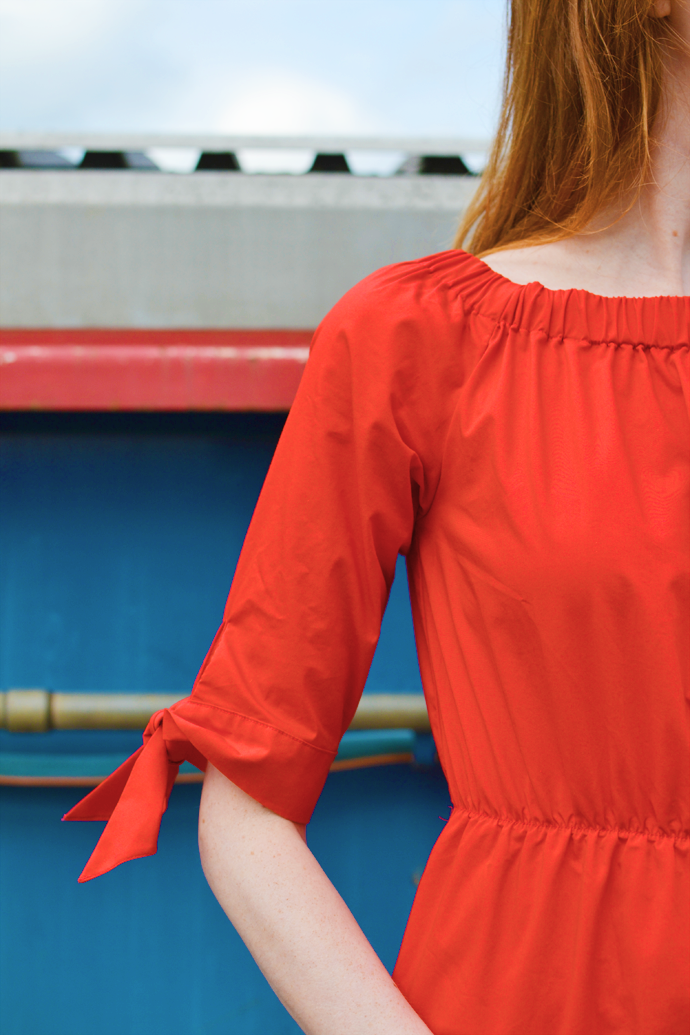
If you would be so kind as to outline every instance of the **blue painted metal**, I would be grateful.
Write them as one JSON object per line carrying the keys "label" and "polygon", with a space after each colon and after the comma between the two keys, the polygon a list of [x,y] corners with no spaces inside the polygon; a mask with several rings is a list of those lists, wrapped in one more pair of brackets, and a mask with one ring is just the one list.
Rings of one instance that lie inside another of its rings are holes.
{"label": "blue painted metal", "polygon": [[[0,473],[4,502],[0,515],[0,687],[44,687],[52,690],[189,691],[219,623],[240,548],[285,416],[276,414],[26,414],[0,414]],[[421,692],[402,561],[367,686],[368,690]]]}
{"label": "blue painted metal", "polygon": [[[42,686],[53,690],[188,691],[218,624],[242,540],[283,421],[280,416],[251,414],[7,414],[0,416],[0,474],[4,502],[0,512],[0,687]],[[215,902],[201,874],[196,846],[197,786],[177,786],[163,822],[158,856],[130,863],[86,886],[75,882],[97,836],[99,824],[60,824],[59,818],[81,795],[81,789],[0,788],[0,995],[3,1035],[214,1035],[280,1035],[297,1031]],[[388,967],[392,967],[420,871],[448,813],[448,793],[428,736],[413,741],[418,765],[331,773],[309,829],[310,844]],[[404,572],[398,572],[366,690],[416,692],[420,690]],[[0,752],[21,755],[126,755],[141,741],[138,733],[91,731],[14,734],[0,730]]]}
{"label": "blue painted metal", "polygon": [[[105,777],[120,765],[138,745],[113,753],[103,751],[96,753],[89,733],[82,739],[81,750],[65,750],[65,740],[55,745],[63,750],[48,750],[44,734],[33,734],[32,750],[26,750],[22,736],[2,731],[4,736],[0,737],[0,777],[32,777],[41,778],[84,777]],[[411,729],[349,731],[343,736],[335,762],[358,760],[364,764],[369,759],[407,754],[417,759],[428,756],[427,737],[421,737]],[[180,775],[201,774],[191,763],[183,762],[180,767]]]}

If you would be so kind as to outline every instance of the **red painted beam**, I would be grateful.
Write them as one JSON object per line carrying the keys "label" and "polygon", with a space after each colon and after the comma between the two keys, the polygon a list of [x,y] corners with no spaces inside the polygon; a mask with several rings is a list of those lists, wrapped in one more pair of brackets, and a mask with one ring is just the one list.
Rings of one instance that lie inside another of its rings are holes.
{"label": "red painted beam", "polygon": [[146,411],[157,410],[284,411],[290,408],[306,362],[312,330],[257,330],[27,329],[0,329],[0,410],[100,410]]}

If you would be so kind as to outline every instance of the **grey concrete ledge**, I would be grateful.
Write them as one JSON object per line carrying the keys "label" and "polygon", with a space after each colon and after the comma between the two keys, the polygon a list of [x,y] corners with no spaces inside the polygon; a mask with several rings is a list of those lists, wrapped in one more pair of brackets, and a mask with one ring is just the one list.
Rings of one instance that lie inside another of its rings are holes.
{"label": "grey concrete ledge", "polygon": [[256,149],[312,150],[316,152],[345,152],[355,150],[400,151],[413,154],[460,155],[469,152],[486,152],[492,144],[487,137],[436,137],[328,135],[286,135],[126,133],[67,133],[1,132],[0,137],[0,148],[9,150],[38,149],[54,150],[70,146],[96,150],[145,150],[156,147],[188,148],[215,152]]}
{"label": "grey concrete ledge", "polygon": [[0,175],[0,206],[41,205],[181,207],[314,209],[435,211],[458,213],[466,207],[479,182],[477,177],[412,176],[366,177],[344,174],[273,175],[215,172],[185,175],[158,172],[69,170],[65,171],[1,170]]}

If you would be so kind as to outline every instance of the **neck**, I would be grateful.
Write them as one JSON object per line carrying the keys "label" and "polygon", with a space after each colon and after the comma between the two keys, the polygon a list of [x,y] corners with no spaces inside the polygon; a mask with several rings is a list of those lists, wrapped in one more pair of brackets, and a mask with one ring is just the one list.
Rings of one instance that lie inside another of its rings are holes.
{"label": "neck", "polygon": [[664,86],[658,122],[659,128],[653,139],[651,177],[640,198],[638,221],[640,233],[646,235],[650,258],[658,268],[668,275],[673,276],[689,290],[690,278],[690,54],[678,45],[667,51]]}
{"label": "neck", "polygon": [[495,271],[518,283],[536,281],[553,290],[577,287],[599,295],[632,297],[690,295],[690,0],[671,0],[671,13],[667,21],[673,31],[664,51],[664,72],[660,109],[653,129],[651,155],[651,175],[631,208],[629,197],[609,206],[582,232],[550,243],[500,250],[483,259]]}
{"label": "neck", "polygon": [[[690,51],[685,45],[668,46],[665,56],[665,72],[660,109],[652,139],[651,173],[634,206],[622,216],[613,208],[601,214],[601,245],[614,245],[621,264],[639,280],[647,279],[650,285],[657,285],[660,293],[690,294]],[[591,247],[598,234],[585,236]]]}

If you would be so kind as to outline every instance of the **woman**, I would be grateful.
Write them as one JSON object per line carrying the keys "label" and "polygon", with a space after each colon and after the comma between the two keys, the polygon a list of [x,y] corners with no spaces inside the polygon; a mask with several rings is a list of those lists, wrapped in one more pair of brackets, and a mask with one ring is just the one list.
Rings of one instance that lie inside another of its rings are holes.
{"label": "woman", "polygon": [[[219,631],[189,699],[151,719],[142,750],[71,812],[69,818],[112,818],[81,879],[155,850],[158,824],[181,759],[206,769],[200,816],[200,854],[211,887],[289,1012],[312,1035],[609,1035],[680,1035],[688,1030],[688,826],[687,705],[689,588],[690,112],[690,1],[673,0],[513,0],[504,109],[493,156],[460,234],[469,247],[381,270],[350,291],[318,329],[309,363],[252,521]],[[364,684],[399,552],[406,553],[419,657],[432,726],[454,805],[419,887],[392,980],[306,846],[305,827]]]}

